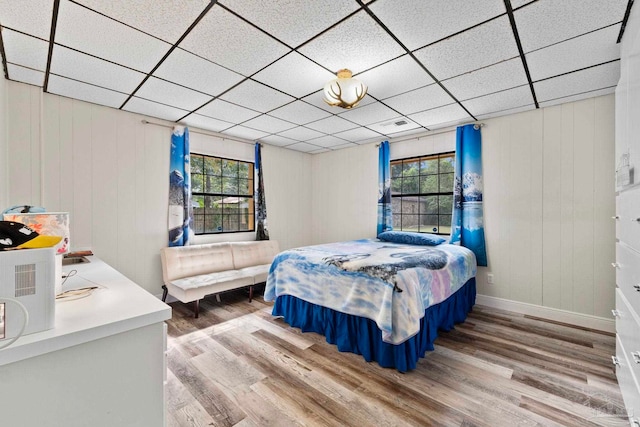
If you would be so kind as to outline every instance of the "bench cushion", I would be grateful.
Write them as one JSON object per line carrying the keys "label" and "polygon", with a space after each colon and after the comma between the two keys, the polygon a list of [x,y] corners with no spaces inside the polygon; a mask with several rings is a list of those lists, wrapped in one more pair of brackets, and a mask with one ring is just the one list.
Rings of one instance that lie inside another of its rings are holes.
{"label": "bench cushion", "polygon": [[222,283],[227,283],[231,286],[237,286],[239,287],[251,285],[254,283],[253,275],[246,271],[238,270],[230,270],[228,271],[205,274],[178,279],[171,281],[171,284],[185,290],[206,287],[210,287]]}
{"label": "bench cushion", "polygon": [[273,240],[267,241],[231,242],[231,247],[233,255],[233,262],[236,269],[242,269],[248,267],[260,265],[270,264],[279,251],[278,241]]}
{"label": "bench cushion", "polygon": [[239,271],[248,276],[251,276],[253,280],[253,284],[257,284],[259,283],[266,282],[267,278],[271,265],[271,263],[265,264],[256,266],[246,267],[239,270]]}
{"label": "bench cushion", "polygon": [[163,248],[161,252],[163,271],[163,278],[165,283],[184,278],[223,271],[235,270],[232,256],[231,245],[227,242],[223,243],[217,243],[188,246]]}

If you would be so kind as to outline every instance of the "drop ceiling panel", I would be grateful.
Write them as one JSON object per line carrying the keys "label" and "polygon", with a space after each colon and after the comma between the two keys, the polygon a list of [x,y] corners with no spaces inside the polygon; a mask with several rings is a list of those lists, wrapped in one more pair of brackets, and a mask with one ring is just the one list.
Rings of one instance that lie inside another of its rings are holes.
{"label": "drop ceiling panel", "polygon": [[620,60],[615,62],[606,64],[534,83],[534,87],[538,101],[542,102],[568,96],[576,95],[589,91],[615,87],[618,81],[620,73]]}
{"label": "drop ceiling panel", "polygon": [[382,99],[434,83],[433,80],[410,55],[405,55],[396,59],[355,76],[359,80],[368,86],[368,94],[380,99]]}
{"label": "drop ceiling panel", "polygon": [[48,92],[51,93],[106,106],[115,108],[119,108],[122,103],[126,100],[127,95],[125,94],[109,90],[57,76],[50,74],[48,82]]}
{"label": "drop ceiling panel", "polygon": [[352,142],[357,143],[361,141],[377,138],[381,140],[385,137],[378,133],[364,127],[360,127],[342,132],[336,133],[333,135],[335,136],[348,141]]}
{"label": "drop ceiling panel", "polygon": [[583,68],[620,58],[620,45],[616,43],[620,29],[620,25],[616,25],[578,37],[526,54],[526,58],[532,79],[535,81]]}
{"label": "drop ceiling panel", "polygon": [[[345,143],[340,145],[332,146],[331,149],[332,150],[336,150],[346,148],[352,148],[358,145],[356,144],[351,142],[347,142]],[[330,151],[330,150],[326,149],[322,149],[310,153],[315,154],[319,152]]]}
{"label": "drop ceiling panel", "polygon": [[7,68],[9,77],[12,80],[21,82],[37,86],[43,86],[44,82],[44,72],[42,72],[19,66],[11,64],[7,64]]}
{"label": "drop ceiling panel", "polygon": [[610,87],[608,88],[585,92],[575,95],[568,96],[554,99],[553,100],[545,101],[539,103],[540,108],[546,107],[554,105],[577,101],[583,99],[606,95],[608,94],[615,93],[615,87]]}
{"label": "drop ceiling panel", "polygon": [[[535,104],[531,104],[525,106],[502,110],[497,112],[482,114],[475,117],[479,120],[482,120],[490,118],[502,116],[507,114],[509,115],[532,110],[535,109]],[[543,104],[539,104],[541,108]]]}
{"label": "drop ceiling panel", "polygon": [[295,127],[297,125],[277,118],[266,115],[262,115],[243,123],[243,126],[273,134]]}
{"label": "drop ceiling panel", "polygon": [[622,21],[626,8],[627,0],[563,0],[561,1],[538,1],[514,12],[514,16],[523,48],[525,53],[574,37]]}
{"label": "drop ceiling panel", "polygon": [[45,71],[47,62],[48,52],[48,42],[13,31],[6,29],[2,29],[2,34],[5,52],[7,61],[15,64],[41,71]]}
{"label": "drop ceiling panel", "polygon": [[341,117],[364,126],[370,124],[397,117],[398,113],[386,106],[380,103],[374,103],[352,109],[340,114]]}
{"label": "drop ceiling panel", "polygon": [[484,67],[518,56],[519,54],[508,17],[504,16],[419,50],[415,52],[415,56],[423,63],[435,77],[441,80],[449,78]]}
{"label": "drop ceiling panel", "polygon": [[311,2],[303,0],[288,0],[281,3],[286,9],[274,7],[274,3],[251,0],[226,0],[222,3],[230,9],[246,18],[268,33],[292,47],[297,46],[329,27],[335,22],[339,21],[357,9],[358,5],[355,1],[315,0]]}
{"label": "drop ceiling panel", "polygon": [[333,147],[347,144],[348,142],[343,139],[335,137],[336,136],[327,135],[325,136],[310,140],[308,142],[317,146],[329,148]]}
{"label": "drop ceiling panel", "polygon": [[123,108],[124,110],[170,121],[176,121],[187,114],[189,112],[184,110],[150,101],[135,97],[132,97]]}
{"label": "drop ceiling panel", "polygon": [[316,138],[323,136],[323,134],[314,130],[304,127],[300,126],[295,128],[284,131],[279,133],[279,135],[288,138],[293,139],[297,141],[304,141]]}
{"label": "drop ceiling panel", "polygon": [[117,91],[130,93],[141,83],[145,76],[145,74],[69,49],[55,44],[53,51],[51,66],[51,73],[81,81]]}
{"label": "drop ceiling panel", "polygon": [[168,105],[185,110],[192,111],[204,104],[212,99],[212,97],[154,77],[150,77],[135,94],[138,97]]}
{"label": "drop ceiling panel", "polygon": [[172,44],[178,40],[209,3],[209,0],[164,0],[160,1],[138,0],[116,1],[94,0],[75,0],[94,10],[161,39]]}
{"label": "drop ceiling panel", "polygon": [[189,126],[197,127],[202,129],[216,132],[220,132],[233,126],[233,124],[231,123],[215,119],[205,116],[197,114],[191,114],[184,119],[179,122]]}
{"label": "drop ceiling panel", "polygon": [[367,126],[370,129],[385,135],[389,135],[395,133],[414,129],[421,128],[421,126],[406,117],[396,117],[390,120],[387,120]]}
{"label": "drop ceiling panel", "polygon": [[511,0],[512,9],[516,9],[523,6],[538,0]]}
{"label": "drop ceiling panel", "polygon": [[4,27],[14,29],[49,41],[52,17],[53,5],[53,1],[49,0],[2,0],[0,3],[0,24]]}
{"label": "drop ceiling panel", "polygon": [[270,112],[269,115],[301,125],[321,119],[329,116],[329,113],[305,102],[301,101],[296,101],[291,103]]}
{"label": "drop ceiling panel", "polygon": [[149,72],[159,61],[169,49],[170,45],[155,38],[66,0],[62,0],[60,4],[55,41],[60,44],[144,72]]}
{"label": "drop ceiling panel", "polygon": [[404,50],[370,17],[365,12],[361,11],[302,47],[299,51],[306,56],[335,72],[344,68],[349,69],[355,74],[370,68],[381,63],[405,54]]}
{"label": "drop ceiling panel", "polygon": [[297,98],[303,97],[323,88],[325,84],[336,76],[296,52],[292,52],[252,77],[253,79],[280,90]]}
{"label": "drop ceiling panel", "polygon": [[222,133],[230,135],[236,137],[251,141],[257,140],[264,136],[268,135],[268,133],[261,131],[249,128],[242,126],[235,126],[228,129],[222,132]]}
{"label": "drop ceiling panel", "polygon": [[290,49],[284,45],[218,6],[214,6],[182,42],[179,46],[185,49],[246,76],[249,76],[287,53]]}
{"label": "drop ceiling panel", "polygon": [[520,87],[499,92],[485,96],[483,96],[462,102],[464,106],[472,115],[476,116],[503,111],[511,109],[535,104],[533,98],[529,85],[525,85]]}
{"label": "drop ceiling panel", "polygon": [[523,85],[528,83],[520,57],[513,59],[444,81],[444,86],[460,101]]}
{"label": "drop ceiling panel", "polygon": [[281,146],[286,146],[291,145],[297,142],[296,140],[295,140],[278,135],[268,135],[270,136],[263,137],[259,140],[266,143],[270,145]]}
{"label": "drop ceiling panel", "polygon": [[447,106],[441,107],[411,115],[408,117],[426,128],[434,129],[446,126],[451,123],[464,120],[473,120],[458,104],[452,104]]}
{"label": "drop ceiling panel", "polygon": [[245,108],[219,99],[216,99],[198,110],[197,113],[213,118],[234,123],[240,123],[262,114],[256,111]]}
{"label": "drop ceiling panel", "polygon": [[400,40],[408,49],[413,50],[422,47],[460,31],[507,12],[502,0],[439,0],[425,1],[403,0],[378,0],[369,7],[381,20]]}
{"label": "drop ceiling panel", "polygon": [[292,97],[269,87],[251,80],[247,80],[223,95],[222,94],[221,98],[239,105],[248,107],[261,112],[266,112],[277,108],[293,101]]}
{"label": "drop ceiling panel", "polygon": [[354,123],[337,116],[332,116],[304,125],[307,127],[315,130],[321,132],[328,134],[332,134],[355,128],[360,126]]}
{"label": "drop ceiling panel", "polygon": [[287,148],[298,151],[310,153],[308,152],[321,151],[322,151],[322,147],[318,147],[318,146],[307,143],[301,142],[288,146]]}
{"label": "drop ceiling panel", "polygon": [[178,48],[173,51],[154,73],[154,75],[164,79],[208,94],[214,96],[218,95],[230,88],[244,79],[242,75],[236,73],[195,55],[182,49]]}
{"label": "drop ceiling panel", "polygon": [[426,87],[422,88],[397,96],[389,98],[384,100],[385,103],[399,112],[405,115],[442,106],[455,102],[453,98],[448,94],[437,84],[433,84]]}

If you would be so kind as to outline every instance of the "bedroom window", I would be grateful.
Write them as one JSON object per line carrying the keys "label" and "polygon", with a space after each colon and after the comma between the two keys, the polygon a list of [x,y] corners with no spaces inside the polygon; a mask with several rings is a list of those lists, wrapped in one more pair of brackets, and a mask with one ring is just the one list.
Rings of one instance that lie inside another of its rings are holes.
{"label": "bedroom window", "polygon": [[194,210],[194,234],[213,234],[255,231],[254,214],[254,163],[198,154],[191,154],[190,164],[191,172],[192,195]]}
{"label": "bedroom window", "polygon": [[453,199],[454,172],[455,152],[450,152],[390,161],[393,223],[394,229],[399,230],[449,235],[451,230],[451,219]]}

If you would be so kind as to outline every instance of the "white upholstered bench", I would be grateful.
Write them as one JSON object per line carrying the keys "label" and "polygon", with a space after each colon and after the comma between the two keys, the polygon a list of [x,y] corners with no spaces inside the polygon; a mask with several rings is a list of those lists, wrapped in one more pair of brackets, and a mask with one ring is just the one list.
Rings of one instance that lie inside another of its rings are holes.
{"label": "white upholstered bench", "polygon": [[199,300],[207,295],[244,287],[249,287],[249,302],[253,295],[253,286],[266,281],[272,261],[279,251],[278,241],[269,240],[260,241],[212,243],[179,247],[169,247],[161,249],[161,257],[164,283],[163,302],[169,294],[184,303],[195,302],[194,312],[197,319],[199,313]]}

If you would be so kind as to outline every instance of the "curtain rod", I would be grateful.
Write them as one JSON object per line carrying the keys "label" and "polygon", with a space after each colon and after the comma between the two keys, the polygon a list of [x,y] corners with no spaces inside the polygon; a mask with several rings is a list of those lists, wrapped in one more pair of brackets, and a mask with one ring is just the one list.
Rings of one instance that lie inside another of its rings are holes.
{"label": "curtain rod", "polygon": [[[208,136],[212,136],[220,138],[223,140],[229,140],[250,145],[254,146],[254,143],[232,138],[226,135],[217,133],[210,131],[200,131],[196,130],[192,131],[190,129],[190,133],[194,133]],[[175,126],[182,126],[189,127],[184,125],[176,123],[175,125],[169,125],[161,123],[152,122],[142,118],[141,122],[144,124],[149,124],[163,127],[172,128]]]}

